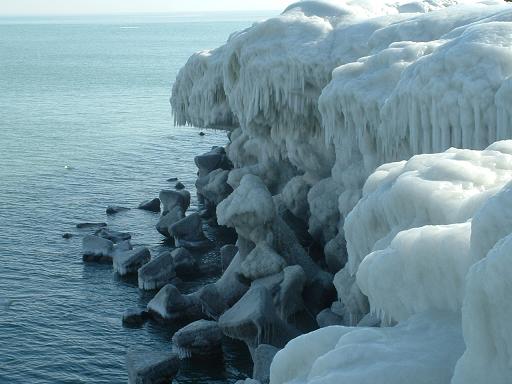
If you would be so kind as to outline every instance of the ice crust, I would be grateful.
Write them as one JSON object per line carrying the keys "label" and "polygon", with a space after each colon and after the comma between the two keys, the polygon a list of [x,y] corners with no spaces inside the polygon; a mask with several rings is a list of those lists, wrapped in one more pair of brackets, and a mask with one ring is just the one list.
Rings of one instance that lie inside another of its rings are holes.
{"label": "ice crust", "polygon": [[[509,104],[512,99],[512,55],[510,38],[512,11],[503,1],[431,1],[410,2],[337,1],[333,2],[306,1],[292,4],[280,15],[233,34],[223,47],[193,55],[180,72],[174,85],[171,100],[177,123],[201,126],[228,126],[236,129],[227,152],[237,169],[229,175],[231,186],[237,187],[242,175],[250,173],[260,176],[273,194],[282,192],[288,181],[299,175],[309,187],[307,200],[293,202],[309,208],[311,232],[325,243],[336,235],[336,223],[347,215],[357,202],[365,179],[379,164],[408,158],[413,154],[440,152],[452,146],[482,150],[494,141],[511,137],[512,128]],[[330,197],[315,188],[320,181],[329,186]]]}
{"label": "ice crust", "polygon": [[233,34],[223,47],[195,54],[179,73],[171,99],[177,123],[211,127],[224,126],[232,130],[226,152],[235,168],[222,176],[215,190],[228,184],[235,191],[217,206],[218,223],[235,228],[239,236],[239,250],[223,277],[215,284],[223,296],[226,286],[238,288],[228,301],[235,303],[246,290],[235,277],[241,275],[251,280],[300,264],[307,278],[304,292],[310,292],[320,269],[300,245],[294,227],[283,218],[284,210],[305,223],[312,239],[324,247],[324,267],[335,273],[334,282],[338,295],[335,315],[351,326],[365,318],[380,319],[381,328],[330,326],[294,339],[276,355],[271,368],[270,383],[426,383],[444,384],[509,383],[512,372],[512,339],[509,334],[511,282],[507,279],[512,248],[512,140],[512,70],[512,6],[500,0],[443,0],[382,2],[341,0],[328,2],[304,1],[291,5],[280,15]]}

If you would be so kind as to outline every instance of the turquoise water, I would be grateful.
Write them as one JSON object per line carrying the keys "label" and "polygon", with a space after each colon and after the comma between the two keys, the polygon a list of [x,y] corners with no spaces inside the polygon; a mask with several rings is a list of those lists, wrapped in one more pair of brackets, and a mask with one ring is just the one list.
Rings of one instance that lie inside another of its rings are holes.
{"label": "turquoise water", "polygon": [[[234,30],[240,30],[268,14],[212,15],[165,16],[38,19],[0,19],[0,383],[119,383],[127,380],[124,362],[127,348],[136,345],[168,350],[173,330],[150,323],[139,329],[122,328],[121,313],[128,307],[143,307],[153,295],[140,293],[133,281],[116,278],[110,266],[86,265],[80,259],[81,236],[89,232],[76,230],[74,224],[85,221],[105,221],[114,229],[132,232],[134,244],[146,244],[154,251],[167,246],[153,227],[159,216],[134,209],[108,218],[103,211],[110,203],[134,207],[141,201],[156,196],[160,189],[172,186],[165,179],[176,176],[193,192],[194,174],[193,157],[215,145],[224,145],[226,133],[208,130],[203,138],[194,127],[174,127],[168,100],[172,82],[178,70],[194,51],[219,46]],[[224,358],[185,364],[176,383],[201,383],[230,382],[246,376],[250,367],[248,353],[238,343],[226,343]],[[218,255],[215,250],[202,257],[214,271],[203,282],[215,278]],[[64,231],[76,235],[70,240],[62,239]]]}

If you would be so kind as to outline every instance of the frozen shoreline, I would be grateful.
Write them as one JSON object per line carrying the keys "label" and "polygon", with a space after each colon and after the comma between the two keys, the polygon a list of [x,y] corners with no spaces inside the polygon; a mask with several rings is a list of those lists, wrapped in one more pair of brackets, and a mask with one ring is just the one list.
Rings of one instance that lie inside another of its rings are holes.
{"label": "frozen shoreline", "polygon": [[[502,321],[509,310],[505,301],[484,317],[496,327],[488,330],[482,318],[492,296],[502,297],[509,288],[503,276],[485,266],[495,263],[507,267],[506,253],[509,218],[506,211],[507,183],[511,176],[510,141],[499,141],[512,138],[512,113],[510,102],[512,7],[503,1],[399,1],[376,5],[369,2],[341,1],[333,4],[307,0],[288,7],[283,14],[233,34],[224,46],[193,55],[177,76],[171,99],[177,123],[209,127],[221,125],[234,128],[226,152],[235,169],[202,179],[201,188],[216,210],[218,222],[237,230],[239,251],[216,286],[222,292],[242,281],[251,285],[225,311],[218,321],[225,334],[243,340],[254,355],[259,344],[271,344],[279,348],[292,340],[274,359],[269,383],[330,383],[345,380],[358,384],[377,377],[386,383],[430,383],[432,370],[438,372],[437,383],[479,382],[478,376],[494,368],[493,383],[505,383],[512,370],[508,357],[508,335],[502,346],[496,335],[510,333]],[[341,327],[292,338],[305,331],[296,316],[307,312],[319,326],[337,324]],[[394,352],[376,362],[371,354],[386,347]],[[497,284],[489,292],[483,276],[493,276]],[[403,358],[409,358],[410,370],[395,368]],[[440,347],[448,354],[440,362],[434,356]],[[358,363],[350,360],[350,348],[357,348]],[[302,342],[317,352],[304,356]],[[486,356],[478,364],[474,361],[479,352]],[[433,342],[417,349],[425,337]],[[503,204],[503,212],[495,212],[495,205]],[[382,328],[356,327],[358,323]],[[488,216],[503,225],[499,229]],[[390,342],[379,346],[380,337]]]}

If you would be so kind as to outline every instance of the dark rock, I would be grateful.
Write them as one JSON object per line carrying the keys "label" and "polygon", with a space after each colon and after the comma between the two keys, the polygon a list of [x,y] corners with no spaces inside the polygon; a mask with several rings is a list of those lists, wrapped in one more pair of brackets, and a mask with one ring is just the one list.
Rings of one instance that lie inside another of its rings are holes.
{"label": "dark rock", "polygon": [[166,180],[169,182],[174,182],[178,181],[178,178],[177,177],[173,177]]}
{"label": "dark rock", "polygon": [[128,326],[139,326],[143,324],[149,317],[149,315],[147,311],[136,308],[131,308],[124,311],[122,319],[123,325]]}
{"label": "dark rock", "polygon": [[73,237],[73,234],[69,233],[65,233],[61,236],[65,239],[69,239]]}
{"label": "dark rock", "polygon": [[175,185],[175,189],[180,190],[185,189],[185,185],[183,183],[179,182],[178,181]]}
{"label": "dark rock", "polygon": [[199,136],[205,136],[205,133],[201,131],[200,133],[199,131]]}
{"label": "dark rock", "polygon": [[87,222],[83,223],[80,223],[76,225],[76,228],[82,229],[91,228],[96,228],[107,227],[107,224],[103,222],[98,223],[94,223]]}
{"label": "dark rock", "polygon": [[273,346],[265,344],[260,344],[256,349],[253,358],[254,363],[253,372],[253,379],[258,381],[262,384],[269,384],[270,380],[270,367],[273,359],[279,349]]}
{"label": "dark rock", "polygon": [[119,206],[108,206],[106,209],[106,214],[111,215],[111,214],[115,214],[120,212],[130,210],[130,208]]}
{"label": "dark rock", "polygon": [[160,212],[160,200],[157,198],[153,198],[153,199],[142,202],[138,207],[138,209],[154,212]]}
{"label": "dark rock", "polygon": [[154,351],[150,349],[146,350],[137,350],[133,349],[127,352],[126,360],[128,375],[128,384],[162,384],[171,382],[177,374],[179,370],[180,364],[178,356],[175,353]]}

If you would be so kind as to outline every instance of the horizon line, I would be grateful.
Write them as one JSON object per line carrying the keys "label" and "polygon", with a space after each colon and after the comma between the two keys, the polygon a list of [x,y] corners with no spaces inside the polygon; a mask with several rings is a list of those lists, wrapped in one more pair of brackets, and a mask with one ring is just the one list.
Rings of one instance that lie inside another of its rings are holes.
{"label": "horizon line", "polygon": [[67,17],[90,16],[127,16],[131,15],[162,16],[191,16],[204,14],[235,13],[273,12],[277,11],[277,12],[281,13],[283,9],[254,9],[250,10],[244,9],[246,10],[213,10],[167,11],[140,12],[136,11],[103,12],[63,13],[18,13],[4,14],[0,15],[0,18],[23,17]]}

